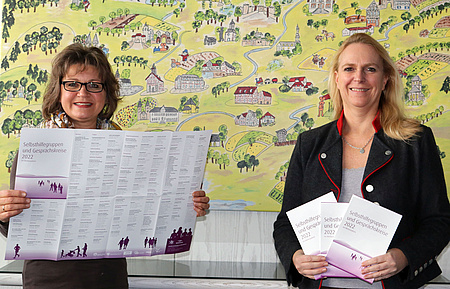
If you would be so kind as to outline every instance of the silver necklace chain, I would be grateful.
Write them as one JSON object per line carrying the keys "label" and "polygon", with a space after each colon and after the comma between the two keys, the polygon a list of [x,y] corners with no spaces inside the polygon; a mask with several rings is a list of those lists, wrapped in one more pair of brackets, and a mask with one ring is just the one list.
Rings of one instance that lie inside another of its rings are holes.
{"label": "silver necklace chain", "polygon": [[347,145],[354,149],[360,150],[358,151],[362,154],[366,153],[365,152],[365,148],[370,142],[374,136],[373,134],[371,137],[363,147],[361,148],[354,146],[347,142],[343,136],[342,138]]}

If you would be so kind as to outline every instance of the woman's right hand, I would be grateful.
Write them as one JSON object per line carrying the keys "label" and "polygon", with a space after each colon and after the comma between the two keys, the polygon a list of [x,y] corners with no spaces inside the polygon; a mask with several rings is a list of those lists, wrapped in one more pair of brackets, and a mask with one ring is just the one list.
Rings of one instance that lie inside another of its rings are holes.
{"label": "woman's right hand", "polygon": [[31,200],[28,198],[26,198],[26,192],[18,190],[0,190],[0,221],[4,222],[8,222],[10,218],[19,214],[25,209],[29,208]]}
{"label": "woman's right hand", "polygon": [[304,254],[303,250],[297,250],[294,254],[292,260],[295,267],[300,274],[306,277],[311,279],[315,279],[314,276],[315,275],[323,273],[327,271],[326,267],[329,266],[325,256],[307,255]]}

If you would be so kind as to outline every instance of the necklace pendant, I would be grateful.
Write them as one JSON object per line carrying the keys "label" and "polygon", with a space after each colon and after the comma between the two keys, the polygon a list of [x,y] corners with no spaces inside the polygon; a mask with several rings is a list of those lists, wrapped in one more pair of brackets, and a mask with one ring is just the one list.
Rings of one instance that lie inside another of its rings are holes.
{"label": "necklace pendant", "polygon": [[365,152],[364,148],[361,148],[360,151],[361,154],[364,154]]}

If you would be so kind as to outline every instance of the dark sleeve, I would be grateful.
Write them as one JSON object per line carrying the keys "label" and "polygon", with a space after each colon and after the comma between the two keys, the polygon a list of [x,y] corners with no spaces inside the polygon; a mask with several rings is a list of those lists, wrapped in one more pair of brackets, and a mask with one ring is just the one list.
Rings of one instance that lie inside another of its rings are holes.
{"label": "dark sleeve", "polygon": [[419,208],[417,208],[417,229],[411,237],[404,240],[397,246],[404,253],[408,260],[409,264],[405,273],[404,277],[407,281],[412,279],[435,261],[435,259],[447,245],[450,239],[450,208],[442,165],[433,134],[430,128],[424,127],[423,134],[418,141],[418,151],[414,152],[419,155],[419,168],[421,168],[419,176],[419,193],[420,195]]}
{"label": "dark sleeve", "polygon": [[[14,189],[15,185],[15,179],[17,167],[17,163],[18,153],[17,153],[14,159],[13,164],[11,168],[10,177],[10,189]],[[3,236],[7,237],[8,231],[9,222],[1,222],[0,220],[0,232]]]}
{"label": "dark sleeve", "polygon": [[302,187],[303,175],[303,171],[301,163],[301,158],[300,145],[301,139],[300,134],[290,160],[285,184],[283,201],[281,210],[274,224],[273,236],[276,250],[286,273],[286,278],[289,285],[291,284],[295,286],[305,278],[300,274],[299,274],[292,262],[292,258],[295,252],[301,248],[301,247],[288,219],[286,212],[300,205],[301,205],[300,192],[300,188]]}

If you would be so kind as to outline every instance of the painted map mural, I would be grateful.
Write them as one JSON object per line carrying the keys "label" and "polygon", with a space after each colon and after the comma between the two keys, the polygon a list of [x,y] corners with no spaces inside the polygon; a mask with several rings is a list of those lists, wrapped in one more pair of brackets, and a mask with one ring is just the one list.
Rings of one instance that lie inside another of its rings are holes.
{"label": "painted map mural", "polygon": [[122,100],[113,118],[123,129],[142,131],[213,130],[203,187],[212,199],[212,209],[270,211],[278,211],[282,202],[285,177],[290,156],[299,134],[330,121],[333,109],[327,90],[327,73],[332,56],[344,39],[357,32],[369,33],[386,48],[397,64],[405,85],[404,98],[409,114],[434,129],[449,186],[450,177],[450,114],[450,51],[450,0],[300,0],[131,0],[3,0],[1,26],[0,121],[1,129],[0,140],[1,188],[8,188],[11,164],[17,149],[22,128],[38,126],[42,119],[41,107],[42,97],[49,74],[50,60],[69,43],[78,42],[101,48],[107,56],[120,83]]}

